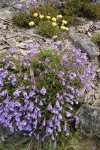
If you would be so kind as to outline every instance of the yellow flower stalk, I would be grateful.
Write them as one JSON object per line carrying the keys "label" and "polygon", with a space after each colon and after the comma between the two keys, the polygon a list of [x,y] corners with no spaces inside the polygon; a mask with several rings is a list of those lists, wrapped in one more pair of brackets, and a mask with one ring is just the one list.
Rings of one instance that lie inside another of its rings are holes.
{"label": "yellow flower stalk", "polygon": [[52,26],[56,26],[58,24],[56,22],[52,22]]}
{"label": "yellow flower stalk", "polygon": [[69,28],[68,27],[65,28],[68,32]]}
{"label": "yellow flower stalk", "polygon": [[54,17],[52,19],[53,22],[56,22],[57,19]]}
{"label": "yellow flower stalk", "polygon": [[51,17],[50,16],[46,16],[47,19],[51,19]]}
{"label": "yellow flower stalk", "polygon": [[44,15],[40,15],[39,17],[40,19],[44,19]]}
{"label": "yellow flower stalk", "polygon": [[34,13],[33,16],[36,17],[38,16],[38,13]]}
{"label": "yellow flower stalk", "polygon": [[62,24],[67,24],[67,21],[66,20],[62,20]]}
{"label": "yellow flower stalk", "polygon": [[62,25],[60,28],[63,30],[67,29],[66,28],[66,27]]}
{"label": "yellow flower stalk", "polygon": [[64,16],[61,15],[57,15],[57,18],[62,18]]}
{"label": "yellow flower stalk", "polygon": [[30,23],[29,21],[29,26],[34,26],[35,24],[32,20]]}

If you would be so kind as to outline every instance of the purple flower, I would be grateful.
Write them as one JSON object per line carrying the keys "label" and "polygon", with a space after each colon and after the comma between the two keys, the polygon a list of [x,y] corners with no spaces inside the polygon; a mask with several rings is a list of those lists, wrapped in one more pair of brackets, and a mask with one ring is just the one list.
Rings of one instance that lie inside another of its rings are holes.
{"label": "purple flower", "polygon": [[54,136],[53,133],[51,138],[54,142]]}
{"label": "purple flower", "polygon": [[43,88],[40,90],[40,94],[45,95],[47,90],[44,88]]}
{"label": "purple flower", "polygon": [[14,97],[16,98],[20,97],[20,95],[21,91],[20,91],[17,89],[16,89],[13,94]]}
{"label": "purple flower", "polygon": [[61,132],[61,127],[59,125],[57,128],[58,132]]}
{"label": "purple flower", "polygon": [[68,85],[68,86],[66,87],[70,89],[72,93],[76,93],[75,92],[74,88]]}
{"label": "purple flower", "polygon": [[44,118],[42,125],[42,126],[46,126],[46,120]]}
{"label": "purple flower", "polygon": [[63,54],[62,56],[62,60],[65,64],[68,60],[67,54]]}
{"label": "purple flower", "polygon": [[49,126],[49,127],[53,127],[52,119],[49,119],[47,122]]}
{"label": "purple flower", "polygon": [[76,100],[74,100],[76,105],[78,104],[78,101]]}
{"label": "purple flower", "polygon": [[51,128],[47,127],[46,130],[47,136],[49,134],[50,136],[53,132],[53,130]]}
{"label": "purple flower", "polygon": [[13,47],[11,49],[10,47],[10,52],[13,53],[15,53],[16,49],[17,48]]}
{"label": "purple flower", "polygon": [[56,148],[57,146],[56,141],[54,141],[53,147]]}
{"label": "purple flower", "polygon": [[80,118],[76,115],[74,115],[75,122],[76,121],[80,120],[78,119]]}
{"label": "purple flower", "polygon": [[45,61],[46,62],[50,62],[50,58],[46,58]]}
{"label": "purple flower", "polygon": [[59,113],[57,109],[53,108],[52,108],[51,112],[55,114],[58,114]]}
{"label": "purple flower", "polygon": [[62,116],[59,112],[58,117],[58,119],[61,120],[62,118]]}
{"label": "purple flower", "polygon": [[76,74],[73,72],[69,71],[69,76],[71,80],[75,78],[76,78]]}
{"label": "purple flower", "polygon": [[30,15],[30,13],[27,9],[26,13],[29,17]]}
{"label": "purple flower", "polygon": [[28,96],[26,91],[23,91],[24,100],[30,99],[29,98],[29,96]]}
{"label": "purple flower", "polygon": [[47,110],[52,110],[52,105],[50,103],[47,107]]}
{"label": "purple flower", "polygon": [[37,127],[37,122],[38,124],[37,119],[35,122],[34,120],[33,126],[34,124],[34,129],[38,128]]}
{"label": "purple flower", "polygon": [[64,124],[64,128],[63,129],[67,137],[69,134],[68,130],[66,126],[66,121]]}
{"label": "purple flower", "polygon": [[35,96],[35,92],[34,91],[30,91],[29,96],[30,97],[34,97]]}
{"label": "purple flower", "polygon": [[28,80],[29,79],[27,74],[24,75],[24,80]]}
{"label": "purple flower", "polygon": [[8,104],[10,100],[8,96],[7,97],[4,101],[5,104]]}
{"label": "purple flower", "polygon": [[68,94],[65,95],[69,96],[70,99],[73,99],[74,97],[74,96],[68,93]]}
{"label": "purple flower", "polygon": [[39,4],[37,2],[35,5],[35,8],[39,8]]}
{"label": "purple flower", "polygon": [[58,71],[58,76],[61,77],[65,74],[63,71]]}
{"label": "purple flower", "polygon": [[19,107],[21,106],[21,103],[17,101],[15,103],[15,108],[16,106]]}
{"label": "purple flower", "polygon": [[66,126],[66,122],[65,121],[63,130],[66,131],[67,130]]}
{"label": "purple flower", "polygon": [[32,102],[30,102],[28,108],[31,112],[33,111],[34,107],[34,103]]}
{"label": "purple flower", "polygon": [[43,101],[42,103],[41,99],[39,105],[42,106],[43,105]]}
{"label": "purple flower", "polygon": [[68,106],[69,110],[73,110],[72,106]]}
{"label": "purple flower", "polygon": [[69,117],[71,117],[71,113],[70,112],[66,112],[66,116]]}

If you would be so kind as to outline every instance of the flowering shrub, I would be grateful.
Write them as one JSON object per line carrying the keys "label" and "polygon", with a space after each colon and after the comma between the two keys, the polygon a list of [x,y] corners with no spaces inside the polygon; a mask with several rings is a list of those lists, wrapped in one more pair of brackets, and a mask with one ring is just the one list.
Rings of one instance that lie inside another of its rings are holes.
{"label": "flowering shrub", "polygon": [[32,45],[27,45],[27,52],[21,53],[16,49],[12,48],[9,54],[5,56],[0,58],[0,123],[4,126],[9,128],[11,132],[20,131],[24,131],[28,132],[29,136],[34,136],[39,141],[44,141],[45,137],[50,137],[54,142],[54,146],[56,146],[56,139],[58,135],[62,132],[67,136],[69,135],[69,122],[74,121],[78,119],[75,113],[76,107],[78,104],[78,99],[82,94],[82,87],[88,88],[92,84],[91,80],[93,80],[92,74],[93,68],[89,62],[85,53],[81,53],[80,49],[73,48],[70,46],[68,41],[65,45],[58,45],[54,43],[52,44],[47,42],[45,49],[40,51],[38,44]]}
{"label": "flowering shrub", "polygon": [[57,16],[59,12],[56,6],[55,5],[45,4],[44,6],[44,4],[41,6],[40,7],[38,2],[36,3],[35,3],[32,1],[31,0],[27,6],[25,2],[22,3],[21,7],[18,8],[18,11],[13,14],[13,22],[21,26],[28,26],[30,21],[34,20],[35,24],[38,24],[40,21],[39,17],[42,13],[43,16],[47,16],[50,15],[51,17],[56,16]]}
{"label": "flowering shrub", "polygon": [[59,0],[53,1],[52,0],[46,1],[40,2],[42,1],[37,2],[39,1],[30,0],[28,6],[24,1],[22,5],[18,10],[18,12],[14,13],[13,18],[14,23],[15,23],[22,26],[28,26],[28,23],[33,20],[37,24],[39,23],[39,19],[33,16],[34,13],[39,13],[40,16],[41,14],[45,16],[48,15],[52,17],[55,17],[60,14],[61,15],[66,19],[67,19],[68,23],[69,24],[73,24],[80,25],[81,23],[81,22],[78,18],[77,20],[77,16],[80,17],[85,17],[94,19],[100,19],[100,5],[99,3],[95,4],[91,3],[90,0],[80,0],[82,1],[74,0],[64,0],[64,2],[60,2]]}
{"label": "flowering shrub", "polygon": [[60,34],[60,29],[56,22],[52,22],[52,23],[49,21],[42,21],[41,23],[40,21],[38,28],[37,26],[38,33],[44,36],[49,37],[53,37],[54,35],[59,36]]}

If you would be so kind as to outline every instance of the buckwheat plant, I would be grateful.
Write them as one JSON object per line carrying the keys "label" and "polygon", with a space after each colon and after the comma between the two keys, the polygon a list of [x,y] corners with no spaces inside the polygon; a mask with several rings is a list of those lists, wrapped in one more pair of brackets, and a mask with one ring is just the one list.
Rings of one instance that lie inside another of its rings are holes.
{"label": "buckwheat plant", "polygon": [[69,131],[70,125],[69,127],[70,122],[75,121],[79,118],[76,115],[76,109],[75,109],[78,104],[79,97],[83,96],[82,90],[84,87],[87,88],[92,85],[93,78],[92,73],[94,69],[88,60],[86,53],[82,53],[81,50],[70,46],[69,41],[63,45],[58,45],[54,43],[51,44],[48,40],[45,46],[41,51],[38,44],[29,44],[26,46],[27,52],[21,53],[15,48],[10,49],[10,53],[0,58],[0,122],[4,127],[8,127],[11,132],[20,131],[28,132],[29,136],[34,136],[39,142],[44,141],[45,137],[50,137],[54,142],[54,146],[56,146],[56,140],[58,135],[62,132],[64,133],[66,137],[70,134]]}

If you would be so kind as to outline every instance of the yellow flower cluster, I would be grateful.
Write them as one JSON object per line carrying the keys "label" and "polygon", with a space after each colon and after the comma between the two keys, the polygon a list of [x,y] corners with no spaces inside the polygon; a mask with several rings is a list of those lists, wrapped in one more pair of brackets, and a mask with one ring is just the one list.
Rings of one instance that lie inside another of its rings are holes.
{"label": "yellow flower cluster", "polygon": [[56,22],[57,19],[54,17],[52,19],[53,22]]}
{"label": "yellow flower cluster", "polygon": [[56,22],[52,22],[52,26],[56,26],[58,24]]}
{"label": "yellow flower cluster", "polygon": [[39,15],[39,17],[41,20],[44,19],[44,15]]}
{"label": "yellow flower cluster", "polygon": [[35,24],[32,20],[30,23],[29,21],[29,26],[34,26]]}
{"label": "yellow flower cluster", "polygon": [[60,19],[64,16],[61,15],[57,15],[57,18]]}
{"label": "yellow flower cluster", "polygon": [[34,13],[33,16],[36,17],[38,16],[38,13]]}
{"label": "yellow flower cluster", "polygon": [[63,30],[67,30],[68,32],[69,28],[64,26],[65,25],[61,25],[60,29],[61,28]]}
{"label": "yellow flower cluster", "polygon": [[46,17],[49,21],[51,18],[50,16],[46,16]]}
{"label": "yellow flower cluster", "polygon": [[[51,22],[53,27],[57,26],[57,19],[61,19],[64,17],[61,15],[57,15],[57,17],[52,17],[51,19],[51,16],[47,15],[48,16],[41,15],[43,14],[39,15],[38,13],[34,13],[33,16],[35,17],[39,17],[42,21],[45,17],[48,21],[49,20],[53,21]],[[67,30],[68,32],[69,28],[65,26],[67,23],[67,21],[66,20],[62,20],[60,28],[62,30]],[[29,21],[29,26],[34,26],[35,23],[32,21],[30,23]]]}
{"label": "yellow flower cluster", "polygon": [[68,23],[67,22],[66,20],[62,20],[62,23],[63,25]]}

